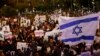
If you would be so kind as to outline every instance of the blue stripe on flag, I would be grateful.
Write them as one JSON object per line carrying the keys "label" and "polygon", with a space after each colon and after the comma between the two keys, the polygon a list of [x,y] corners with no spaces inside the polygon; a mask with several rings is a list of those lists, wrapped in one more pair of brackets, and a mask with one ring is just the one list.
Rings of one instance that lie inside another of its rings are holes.
{"label": "blue stripe on flag", "polygon": [[77,24],[84,23],[88,22],[95,21],[99,18],[98,17],[94,17],[92,18],[87,18],[82,20],[78,20],[68,23],[61,25],[60,28],[61,30],[69,27]]}
{"label": "blue stripe on flag", "polygon": [[81,36],[79,37],[66,39],[61,40],[64,42],[69,42],[69,41],[73,42],[83,40],[94,40],[94,36]]}

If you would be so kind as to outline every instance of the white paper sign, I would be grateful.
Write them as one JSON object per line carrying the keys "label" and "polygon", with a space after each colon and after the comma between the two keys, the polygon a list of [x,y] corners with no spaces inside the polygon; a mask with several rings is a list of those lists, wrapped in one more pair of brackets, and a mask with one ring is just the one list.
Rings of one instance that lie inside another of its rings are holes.
{"label": "white paper sign", "polygon": [[1,30],[0,33],[0,40],[4,41],[4,34]]}
{"label": "white paper sign", "polygon": [[6,31],[10,32],[10,28],[9,25],[6,25],[2,27],[2,31],[5,32]]}
{"label": "white paper sign", "polygon": [[2,27],[2,23],[0,21],[0,29]]}
{"label": "white paper sign", "polygon": [[34,19],[36,20],[34,21],[38,21],[39,17],[39,15],[37,14]]}
{"label": "white paper sign", "polygon": [[46,15],[40,15],[39,17],[41,22],[47,21],[46,20]]}
{"label": "white paper sign", "polygon": [[83,52],[82,51],[81,56],[91,56],[91,54],[88,50],[87,52]]}
{"label": "white paper sign", "polygon": [[25,17],[21,17],[20,24],[21,27],[25,26],[26,28],[27,23],[26,22],[26,18]]}
{"label": "white paper sign", "polygon": [[23,42],[17,42],[17,49],[28,48],[28,47],[27,43]]}
{"label": "white paper sign", "polygon": [[12,39],[13,35],[12,37],[12,32],[5,32],[4,35],[5,39]]}
{"label": "white paper sign", "polygon": [[41,46],[37,46],[37,49],[38,51],[42,49],[42,47]]}
{"label": "white paper sign", "polygon": [[58,34],[62,31],[58,30],[52,30],[54,31],[47,32],[45,33],[44,40],[48,41],[48,36],[51,36],[56,37],[54,36]]}
{"label": "white paper sign", "polygon": [[30,19],[28,19],[26,20],[27,26],[30,26]]}
{"label": "white paper sign", "polygon": [[16,17],[15,19],[13,19],[14,22],[18,22],[17,21]]}
{"label": "white paper sign", "polygon": [[6,25],[7,21],[2,21],[2,25]]}
{"label": "white paper sign", "polygon": [[37,30],[35,31],[34,32],[36,37],[40,37],[44,36],[44,31],[42,30]]}
{"label": "white paper sign", "polygon": [[31,30],[32,30],[36,27],[33,26],[31,26]]}

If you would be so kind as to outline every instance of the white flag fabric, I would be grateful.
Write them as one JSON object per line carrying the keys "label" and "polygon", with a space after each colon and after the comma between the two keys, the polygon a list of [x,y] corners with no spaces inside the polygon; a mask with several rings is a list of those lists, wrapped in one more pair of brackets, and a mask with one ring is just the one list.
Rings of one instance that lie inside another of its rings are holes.
{"label": "white flag fabric", "polygon": [[74,45],[75,45],[81,42],[85,42],[89,44],[93,44],[91,43],[93,42],[97,27],[98,22],[97,24],[97,22],[99,14],[97,12],[96,14],[92,14],[84,16],[78,17],[60,17],[59,20],[59,26],[62,33],[60,37],[60,38],[65,44]]}

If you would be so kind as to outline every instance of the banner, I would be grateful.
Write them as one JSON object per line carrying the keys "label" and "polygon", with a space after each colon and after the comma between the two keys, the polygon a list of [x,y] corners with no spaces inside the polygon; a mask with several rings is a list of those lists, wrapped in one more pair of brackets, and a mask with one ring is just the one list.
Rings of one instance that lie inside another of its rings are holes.
{"label": "banner", "polygon": [[97,28],[98,23],[97,23],[99,15],[98,12],[97,14],[93,14],[79,17],[70,17],[67,19],[67,16],[66,18],[67,20],[63,19],[64,18],[59,18],[59,26],[62,33],[61,36],[60,35],[62,41],[66,44],[73,45],[77,44],[81,42],[84,42],[92,44],[94,39],[94,38]]}

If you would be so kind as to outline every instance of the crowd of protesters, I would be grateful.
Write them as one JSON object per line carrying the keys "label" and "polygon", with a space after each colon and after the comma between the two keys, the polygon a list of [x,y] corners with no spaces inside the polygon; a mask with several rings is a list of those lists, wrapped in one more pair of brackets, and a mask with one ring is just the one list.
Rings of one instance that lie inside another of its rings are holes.
{"label": "crowd of protesters", "polygon": [[[76,45],[70,46],[71,45],[66,45],[61,41],[58,39],[59,35],[52,36],[48,36],[48,40],[46,40],[48,41],[44,40],[44,36],[38,37],[35,36],[34,31],[37,30],[43,30],[45,35],[46,31],[47,32],[51,31],[56,27],[58,23],[57,18],[59,16],[55,15],[51,14],[52,15],[44,15],[46,19],[41,20],[41,18],[38,18],[38,16],[40,16],[41,15],[37,15],[37,19],[37,20],[34,19],[35,17],[33,19],[29,19],[28,17],[24,16],[16,17],[12,18],[8,18],[2,17],[0,20],[1,24],[0,28],[1,26],[0,30],[2,30],[2,27],[5,25],[9,25],[10,29],[10,30],[12,33],[12,38],[8,39],[3,40],[5,41],[0,41],[0,56],[83,56],[81,55],[85,52],[89,53],[88,54],[87,56],[100,56],[100,45],[99,41],[98,44],[95,40],[94,43],[90,46],[86,45],[86,43],[80,43]],[[17,49],[17,42],[23,42],[27,43],[28,47],[27,48]],[[24,19],[26,18],[26,19],[31,21],[26,24],[23,24],[23,22],[21,22],[21,18],[25,18]],[[86,55],[82,55],[84,56],[86,56]],[[52,18],[53,15],[53,20]],[[54,19],[55,18],[57,19]],[[42,48],[39,48],[40,47]]]}

